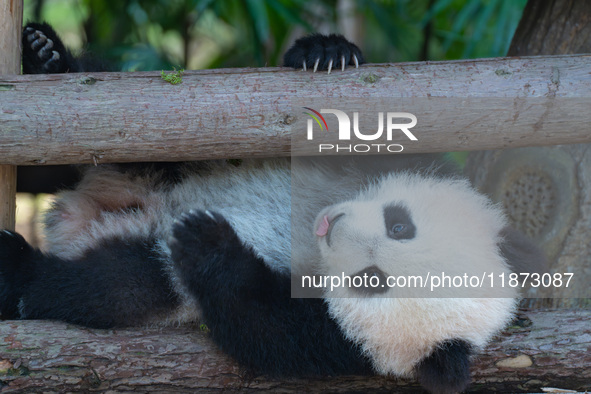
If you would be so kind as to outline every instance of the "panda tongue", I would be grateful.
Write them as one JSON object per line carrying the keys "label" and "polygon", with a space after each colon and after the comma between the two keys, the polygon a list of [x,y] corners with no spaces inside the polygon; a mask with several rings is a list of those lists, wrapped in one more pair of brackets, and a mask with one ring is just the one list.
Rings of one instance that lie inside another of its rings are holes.
{"label": "panda tongue", "polygon": [[324,236],[328,233],[329,225],[328,217],[326,214],[322,219],[315,234],[318,236]]}

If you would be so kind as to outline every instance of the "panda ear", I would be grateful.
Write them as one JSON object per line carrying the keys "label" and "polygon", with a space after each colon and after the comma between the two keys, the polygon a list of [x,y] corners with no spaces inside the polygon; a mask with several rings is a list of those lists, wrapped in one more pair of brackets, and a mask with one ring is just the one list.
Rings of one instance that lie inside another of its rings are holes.
{"label": "panda ear", "polygon": [[501,240],[499,244],[500,251],[502,255],[506,260],[512,272],[519,273],[547,273],[549,268],[546,257],[541,249],[537,245],[521,232],[511,227],[505,226],[499,233]]}

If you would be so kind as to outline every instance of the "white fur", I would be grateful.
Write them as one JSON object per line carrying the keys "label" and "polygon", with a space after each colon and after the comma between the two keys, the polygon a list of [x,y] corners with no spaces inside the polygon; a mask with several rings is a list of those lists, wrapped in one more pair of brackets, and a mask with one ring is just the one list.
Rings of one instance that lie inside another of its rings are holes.
{"label": "white fur", "polygon": [[156,188],[151,177],[132,177],[109,166],[91,169],[76,190],[64,192],[60,195],[46,218],[49,249],[52,253],[67,259],[75,259],[104,239],[115,236],[131,237],[152,235],[161,241],[162,250],[169,254],[165,245],[169,237],[173,221],[191,209],[203,209],[219,212],[233,225],[241,239],[248,243],[267,261],[274,267],[285,268],[289,266],[290,248],[288,243],[276,242],[277,238],[289,240],[290,228],[290,173],[289,160],[251,160],[237,166],[221,163],[211,163],[208,169],[197,171],[188,170],[184,181],[169,188]]}
{"label": "white fur", "polygon": [[[330,247],[324,237],[318,237],[323,263],[323,274],[353,276],[364,268],[376,265],[387,275],[421,275],[442,273],[457,275],[482,273],[509,274],[509,268],[499,252],[499,233],[505,224],[502,212],[484,197],[473,190],[465,181],[433,178],[406,174],[388,176],[351,201],[335,205],[322,212],[317,219],[316,227],[325,214],[332,218],[339,214],[344,214],[333,226]],[[492,336],[507,324],[514,311],[516,293],[510,289],[501,290],[498,281],[496,287],[484,286],[475,293],[450,291],[443,294],[466,298],[432,298],[427,291],[420,289],[419,293],[405,293],[399,289],[389,289],[386,293],[358,298],[359,294],[346,287],[337,288],[333,293],[326,292],[330,313],[340,324],[348,338],[361,345],[364,351],[372,360],[377,373],[407,376],[411,374],[413,366],[432,351],[438,342],[453,339],[463,339],[478,348],[484,346]],[[400,204],[407,208],[416,227],[415,238],[407,240],[394,240],[387,237],[383,209],[388,204]]]}

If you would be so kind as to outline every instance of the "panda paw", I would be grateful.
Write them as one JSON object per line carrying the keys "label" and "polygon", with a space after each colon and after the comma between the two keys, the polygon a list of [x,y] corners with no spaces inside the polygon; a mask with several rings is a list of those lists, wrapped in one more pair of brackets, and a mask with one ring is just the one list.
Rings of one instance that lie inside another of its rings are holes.
{"label": "panda paw", "polygon": [[28,258],[33,249],[21,235],[15,232],[7,230],[0,230],[0,273],[5,275],[9,274],[11,275],[17,273],[20,269],[22,262]]}
{"label": "panda paw", "polygon": [[7,230],[0,230],[0,317],[3,319],[11,319],[19,317],[18,308],[18,304],[23,292],[23,288],[27,281],[27,272],[30,273],[26,265],[30,260],[33,249],[20,234]]}
{"label": "panda paw", "polygon": [[470,358],[472,354],[472,346],[463,340],[456,339],[444,341],[427,357],[420,362],[416,367],[417,378],[420,384],[430,392],[435,393],[450,394],[462,392],[467,388],[470,382]]}
{"label": "panda paw", "polygon": [[205,275],[211,275],[219,269],[227,269],[227,264],[234,262],[233,255],[243,247],[240,240],[232,227],[222,215],[215,212],[197,210],[183,214],[181,218],[174,223],[172,230],[172,236],[169,242],[172,260],[183,277],[193,277]]}
{"label": "panda paw", "polygon": [[324,70],[326,68],[330,74],[331,69],[339,67],[344,71],[346,65],[355,65],[356,68],[364,62],[363,56],[360,49],[341,35],[335,34],[326,35],[318,34],[314,34],[298,39],[290,49],[284,54],[284,66],[295,68],[301,68],[305,71],[309,68],[313,68],[314,73],[319,69]]}
{"label": "panda paw", "polygon": [[61,41],[55,32],[48,24],[31,23],[24,27],[22,38],[23,58],[23,70],[25,74],[62,73],[67,71],[67,55],[64,47]]}

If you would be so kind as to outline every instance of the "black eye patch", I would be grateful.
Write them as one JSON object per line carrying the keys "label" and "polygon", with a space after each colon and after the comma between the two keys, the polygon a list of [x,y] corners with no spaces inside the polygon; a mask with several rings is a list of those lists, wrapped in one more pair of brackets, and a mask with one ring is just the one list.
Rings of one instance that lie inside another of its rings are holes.
{"label": "black eye patch", "polygon": [[416,227],[412,221],[410,213],[407,208],[399,204],[384,206],[384,216],[387,235],[390,238],[396,240],[409,240],[414,238],[416,233]]}

